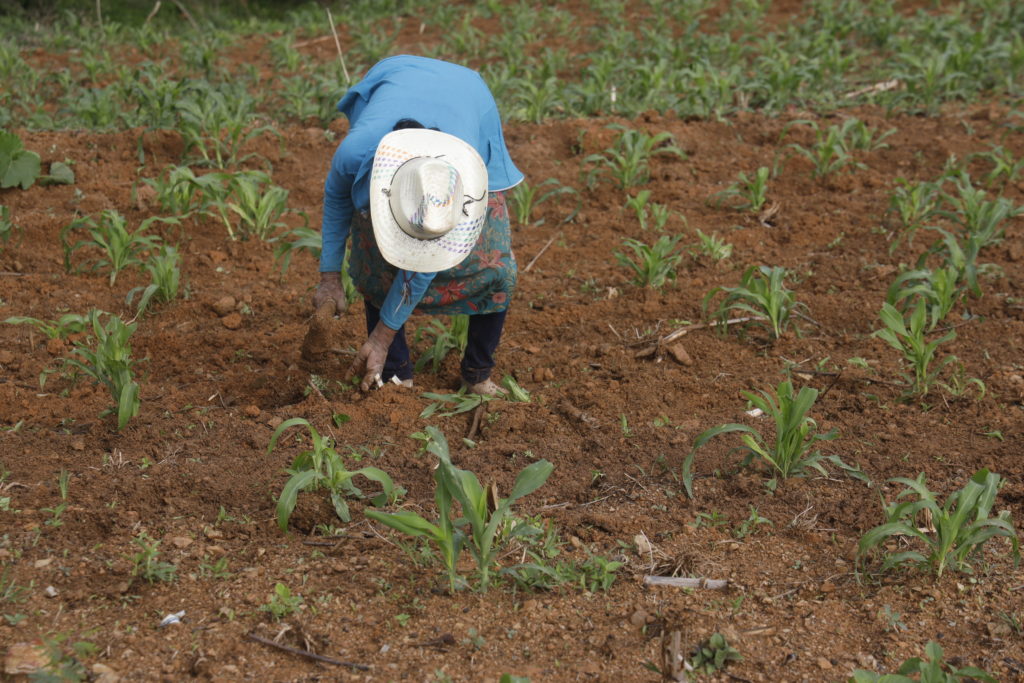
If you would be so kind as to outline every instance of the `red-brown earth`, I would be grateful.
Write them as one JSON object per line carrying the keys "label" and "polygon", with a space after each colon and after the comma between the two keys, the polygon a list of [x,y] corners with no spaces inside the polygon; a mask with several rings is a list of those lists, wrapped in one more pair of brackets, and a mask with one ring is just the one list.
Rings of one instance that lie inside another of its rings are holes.
{"label": "red-brown earth", "polygon": [[[874,332],[887,287],[928,246],[927,232],[889,254],[894,220],[886,212],[896,179],[935,180],[952,154],[979,180],[990,166],[970,156],[995,144],[1024,156],[1022,122],[1001,105],[944,109],[937,117],[891,116],[867,107],[817,121],[823,128],[853,115],[881,131],[895,129],[885,148],[855,154],[865,166],[818,179],[787,143],[812,144],[812,131],[797,125],[780,141],[789,122],[814,116],[798,111],[776,119],[747,114],[722,122],[692,122],[668,116],[507,125],[511,155],[533,185],[552,177],[580,194],[539,204],[534,224],[513,227],[521,277],[498,356],[497,378],[512,374],[533,397],[530,403],[491,401],[467,445],[473,415],[420,419],[426,392],[449,392],[457,386],[457,358],[450,356],[438,374],[420,373],[413,391],[389,385],[367,395],[332,384],[319,396],[298,364],[317,264],[301,253],[282,277],[269,243],[231,240],[212,218],[153,229],[182,250],[184,297],[142,316],[131,342],[141,388],[141,413],[121,431],[102,412],[111,402],[106,389],[52,374],[42,389],[37,378],[71,350],[23,326],[0,325],[0,496],[11,500],[0,516],[1,644],[44,638],[92,642],[97,650],[79,657],[92,677],[111,669],[125,679],[384,680],[491,680],[509,672],[538,681],[658,681],[643,662],[661,663],[662,638],[678,631],[685,650],[721,631],[744,658],[726,669],[734,680],[843,680],[855,667],[892,671],[935,639],[953,664],[980,666],[1006,682],[1024,677],[1024,576],[1002,538],[988,542],[972,573],[880,572],[872,557],[858,574],[855,553],[862,533],[883,521],[882,505],[902,489],[886,479],[924,474],[942,500],[985,466],[1006,478],[995,508],[1024,519],[1024,361],[1024,241],[1021,217],[1008,221],[1005,240],[981,252],[983,297],[966,299],[946,321],[958,337],[941,347],[988,389],[958,397],[937,386],[924,400],[901,401],[902,361]],[[559,559],[601,556],[625,563],[608,591],[523,592],[504,580],[485,593],[445,594],[441,564],[414,563],[415,545],[363,517],[364,502],[352,499],[352,523],[338,521],[323,491],[302,493],[288,534],[277,529],[275,507],[290,461],[309,441],[287,439],[267,453],[274,424],[303,416],[346,451],[351,448],[408,490],[400,504],[433,515],[433,462],[410,435],[433,423],[448,436],[454,461],[507,494],[516,474],[535,457],[555,464],[548,484],[516,505],[516,514],[549,520],[565,540]],[[135,143],[141,132],[19,132],[26,146],[50,161],[75,160],[76,184],[1,192],[19,230],[0,255],[0,315],[45,318],[97,308],[132,317],[124,295],[149,281],[142,272],[124,271],[111,288],[106,273],[65,272],[59,233],[76,216],[116,208],[134,225],[159,211],[137,186],[182,155],[176,134],[147,132],[141,168]],[[610,122],[672,135],[686,157],[655,156],[646,189],[673,212],[664,232],[695,246],[698,231],[718,234],[735,248],[723,262],[688,253],[664,290],[641,289],[613,256],[627,236],[650,243],[659,235],[622,208],[627,193],[606,182],[586,188],[583,159],[612,145]],[[682,492],[680,469],[697,433],[734,421],[774,434],[766,418],[751,418],[742,392],[776,388],[789,366],[794,382],[822,392],[811,413],[821,431],[839,431],[821,450],[863,468],[871,487],[838,471],[782,480],[772,493],[764,467],[739,468],[738,437],[722,436],[697,452],[693,501]],[[701,301],[715,286],[735,286],[750,265],[783,266],[805,314],[773,344],[761,329],[694,330],[677,341],[685,353],[642,353],[670,331],[703,320]],[[272,163],[273,182],[290,190],[289,206],[318,226],[324,171],[346,123],[337,120],[329,130],[287,126],[246,148]],[[714,195],[759,166],[778,167],[767,196],[778,212],[771,219],[714,204]],[[149,583],[131,575],[134,540],[143,532],[160,541],[160,559],[177,565],[177,581]],[[645,587],[641,579],[651,573],[729,580],[725,591]],[[279,581],[303,598],[304,608],[278,622],[261,609]],[[251,633],[370,668],[359,670],[314,661],[252,641]],[[360,303],[341,319],[347,345],[357,345],[364,330]],[[60,526],[52,522],[61,470],[71,473]],[[1024,204],[1020,179],[988,190]],[[740,533],[753,508],[771,523]],[[212,304],[233,296],[235,313],[220,317]],[[229,576],[212,577],[207,567],[226,557]],[[183,623],[157,628],[164,615],[181,611]],[[325,537],[318,525],[334,525],[341,535]]]}

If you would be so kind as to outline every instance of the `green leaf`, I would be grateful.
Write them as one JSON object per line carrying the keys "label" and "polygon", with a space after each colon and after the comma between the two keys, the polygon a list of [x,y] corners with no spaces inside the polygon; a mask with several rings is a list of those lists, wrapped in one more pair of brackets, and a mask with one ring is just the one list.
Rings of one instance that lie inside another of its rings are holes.
{"label": "green leaf", "polygon": [[278,523],[281,530],[286,532],[289,519],[296,505],[298,493],[311,485],[320,474],[314,470],[307,470],[293,475],[285,485],[278,500],[277,511]]}
{"label": "green leaf", "polygon": [[50,174],[39,177],[39,184],[44,186],[53,185],[69,185],[75,183],[75,175],[71,167],[60,161],[51,163],[50,168]]}
{"label": "green leaf", "polygon": [[40,156],[34,152],[22,150],[12,157],[5,171],[0,178],[0,189],[9,188],[19,186],[23,189],[28,189],[36,180],[40,171]]}
{"label": "green leaf", "polygon": [[517,477],[508,499],[510,503],[531,493],[544,484],[553,470],[554,465],[546,460],[541,460],[532,464],[523,470]]}

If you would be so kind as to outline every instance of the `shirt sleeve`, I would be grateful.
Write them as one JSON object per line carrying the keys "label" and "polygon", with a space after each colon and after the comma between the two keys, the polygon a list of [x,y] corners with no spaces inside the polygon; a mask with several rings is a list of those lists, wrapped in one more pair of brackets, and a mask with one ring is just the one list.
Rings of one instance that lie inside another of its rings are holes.
{"label": "shirt sleeve", "polygon": [[325,181],[321,232],[322,244],[319,272],[341,272],[345,250],[345,244],[349,234],[354,208],[352,196],[352,186],[354,182],[354,175],[346,171],[342,162],[343,147],[339,146]]}
{"label": "shirt sleeve", "polygon": [[388,327],[394,330],[398,329],[407,321],[413,310],[420,301],[437,273],[424,273],[402,270],[398,270],[395,278],[382,305],[380,313],[380,320]]}

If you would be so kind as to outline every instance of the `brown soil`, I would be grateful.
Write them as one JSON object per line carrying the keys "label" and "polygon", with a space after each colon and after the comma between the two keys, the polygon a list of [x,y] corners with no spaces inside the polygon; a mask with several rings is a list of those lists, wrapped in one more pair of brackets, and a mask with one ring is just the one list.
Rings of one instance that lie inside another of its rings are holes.
{"label": "brown soil", "polygon": [[[867,167],[814,181],[809,164],[778,143],[788,120],[746,115],[725,123],[690,122],[662,116],[507,126],[512,156],[534,185],[552,177],[581,190],[581,209],[567,224],[576,200],[540,204],[542,224],[515,227],[515,249],[523,272],[500,351],[497,375],[512,374],[534,397],[530,404],[491,401],[469,448],[470,417],[430,418],[451,440],[455,461],[505,493],[532,453],[556,464],[550,481],[516,508],[552,521],[567,541],[562,556],[584,560],[590,552],[626,562],[611,590],[527,594],[507,586],[446,596],[440,565],[416,565],[391,533],[367,522],[355,500],[351,525],[339,522],[322,492],[302,494],[288,535],[275,526],[275,501],[300,443],[288,439],[268,455],[272,424],[303,416],[406,487],[406,504],[433,512],[432,462],[409,435],[423,428],[424,391],[448,392],[457,385],[457,360],[450,357],[439,374],[419,374],[415,391],[389,386],[365,396],[335,387],[318,396],[298,362],[317,264],[301,254],[281,278],[268,243],[230,241],[214,220],[158,229],[182,248],[187,296],[141,319],[131,345],[141,363],[142,411],[121,433],[101,412],[111,402],[104,389],[53,375],[40,390],[37,377],[69,349],[21,326],[0,326],[0,455],[11,511],[0,512],[0,556],[5,586],[28,587],[23,600],[0,599],[0,614],[26,616],[17,626],[0,620],[0,644],[63,636],[99,647],[82,661],[109,667],[127,679],[430,680],[440,669],[459,681],[495,681],[505,671],[540,681],[657,681],[641,664],[661,661],[662,636],[680,630],[685,649],[721,630],[745,658],[727,669],[738,680],[841,680],[857,666],[890,671],[935,639],[949,661],[983,667],[1004,681],[1024,677],[1024,640],[1000,615],[1024,619],[1024,572],[1012,565],[1004,540],[991,541],[974,574],[855,573],[859,536],[883,520],[881,504],[901,489],[886,478],[924,474],[943,498],[984,466],[1006,478],[996,506],[1024,519],[1021,344],[1024,337],[1024,241],[1021,217],[1009,222],[1006,240],[982,253],[984,295],[954,310],[957,340],[941,347],[988,387],[985,398],[955,397],[938,388],[923,404],[900,402],[900,360],[872,334],[888,284],[925,246],[924,236],[890,256],[885,212],[896,177],[932,181],[952,154],[962,161],[996,143],[1024,156],[1024,137],[998,105],[948,111],[936,118],[888,117],[872,109],[845,112],[892,134],[887,148],[857,155]],[[158,210],[133,194],[135,182],[180,159],[181,143],[173,133],[145,134],[146,165],[139,170],[135,132],[18,132],[47,161],[75,159],[76,185],[3,191],[20,233],[0,254],[0,314],[51,318],[96,307],[130,316],[125,293],[147,279],[126,271],[111,288],[104,273],[65,273],[58,232],[76,215],[117,208],[134,224]],[[674,135],[687,158],[655,157],[646,190],[673,210],[667,233],[717,233],[735,246],[727,262],[686,257],[675,282],[661,291],[639,289],[613,257],[625,237],[654,241],[622,207],[625,194],[606,183],[587,191],[580,179],[583,158],[613,142],[612,122]],[[861,466],[874,487],[839,474],[784,480],[772,494],[762,469],[738,469],[737,439],[722,437],[697,453],[694,501],[683,496],[679,470],[696,434],[715,425],[737,421],[773,434],[765,419],[750,418],[742,391],[777,387],[790,363],[795,381],[823,393],[812,414],[821,429],[840,432],[823,450]],[[759,330],[693,331],[679,340],[685,353],[640,354],[660,336],[702,318],[701,300],[715,286],[735,286],[745,266],[786,266],[807,317],[775,344]],[[272,162],[274,181],[290,190],[290,205],[318,225],[322,178],[335,144],[318,129],[286,128],[250,148]],[[738,175],[785,160],[768,196],[780,208],[770,222],[708,202]],[[129,574],[139,533],[161,540],[161,559],[178,565],[177,581],[150,584]],[[643,587],[645,573],[729,579],[726,591]],[[260,609],[279,581],[304,598],[306,608],[278,623]],[[277,637],[284,644],[371,667],[359,672],[275,650],[247,636]],[[357,304],[339,323],[350,346],[362,338],[362,312]],[[72,474],[62,526],[47,524],[60,500],[57,482],[62,469]],[[770,523],[740,539],[735,532],[754,507]],[[234,296],[237,316],[220,317],[211,304]],[[230,577],[214,579],[204,568],[226,556]],[[1024,204],[1024,183],[1014,181],[1003,195]],[[185,610],[184,623],[157,628],[164,615]],[[326,539],[314,527],[334,523],[344,535]],[[786,141],[811,142],[807,131],[794,131]],[[650,539],[650,551],[636,552],[637,535]],[[847,364],[855,356],[869,360],[870,371]],[[988,169],[978,160],[968,165],[976,179]],[[697,524],[714,514],[728,524]],[[336,412],[352,419],[335,428]]]}

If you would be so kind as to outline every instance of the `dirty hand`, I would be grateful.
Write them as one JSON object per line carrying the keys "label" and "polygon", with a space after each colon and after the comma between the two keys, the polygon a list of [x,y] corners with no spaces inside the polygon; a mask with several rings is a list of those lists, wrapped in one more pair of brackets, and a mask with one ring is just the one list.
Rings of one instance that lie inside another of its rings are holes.
{"label": "dirty hand", "polygon": [[313,304],[314,310],[319,309],[323,304],[332,299],[335,301],[336,308],[336,312],[339,316],[346,311],[348,304],[344,289],[339,272],[325,272],[321,274],[321,278],[313,298]]}
{"label": "dirty hand", "polygon": [[366,341],[359,350],[355,359],[346,374],[345,380],[350,381],[357,376],[363,377],[359,388],[364,392],[368,391],[378,381],[383,370],[389,348],[397,331],[387,327],[382,322],[378,322]]}

